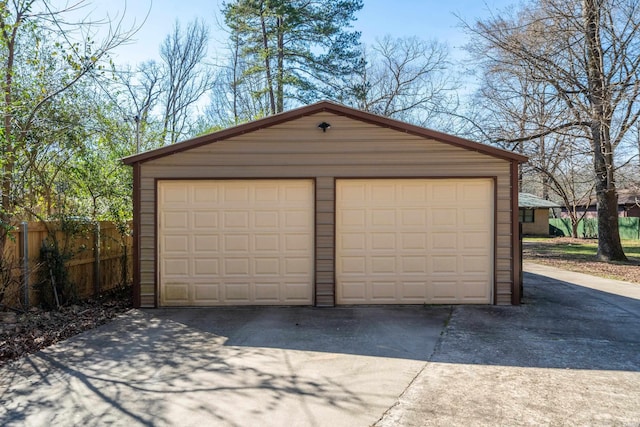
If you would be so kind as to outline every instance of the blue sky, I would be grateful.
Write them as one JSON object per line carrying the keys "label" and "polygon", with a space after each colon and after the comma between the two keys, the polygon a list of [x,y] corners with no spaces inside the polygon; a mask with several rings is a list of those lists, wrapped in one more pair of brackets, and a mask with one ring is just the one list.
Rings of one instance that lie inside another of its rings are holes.
{"label": "blue sky", "polygon": [[[362,32],[362,41],[368,44],[387,34],[395,37],[406,36],[417,36],[424,39],[435,39],[449,44],[455,57],[462,56],[461,47],[466,43],[466,36],[458,26],[459,22],[454,13],[459,15],[470,22],[506,8],[519,0],[364,0],[364,8],[358,13],[354,28]],[[127,63],[134,64],[150,59],[156,59],[160,43],[168,33],[176,20],[186,23],[195,18],[201,18],[211,24],[212,38],[209,49],[209,56],[215,57],[217,51],[222,51],[226,35],[219,28],[222,18],[220,12],[222,0],[94,0],[92,5],[82,11],[96,18],[104,18],[107,13],[112,16],[125,14],[124,25],[129,26],[142,23],[148,13],[146,21],[131,43],[114,51],[114,61],[119,64]]]}

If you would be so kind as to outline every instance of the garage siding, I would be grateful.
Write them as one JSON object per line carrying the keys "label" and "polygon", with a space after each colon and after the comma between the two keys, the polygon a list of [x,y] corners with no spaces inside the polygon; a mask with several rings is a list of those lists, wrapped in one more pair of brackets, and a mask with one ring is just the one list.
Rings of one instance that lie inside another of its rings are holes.
{"label": "garage siding", "polygon": [[[495,274],[495,303],[500,304],[511,304],[512,269],[511,196],[510,161],[448,144],[327,112],[321,112],[170,155],[149,160],[140,164],[140,205],[141,241],[140,267],[141,307],[157,306],[156,213],[156,179],[192,179],[313,178],[316,184],[316,201],[315,264],[316,268],[315,303],[320,306],[334,304],[335,254],[335,178],[385,178],[489,177],[496,179]],[[323,121],[330,123],[331,127],[325,134],[317,128],[317,124]]]}

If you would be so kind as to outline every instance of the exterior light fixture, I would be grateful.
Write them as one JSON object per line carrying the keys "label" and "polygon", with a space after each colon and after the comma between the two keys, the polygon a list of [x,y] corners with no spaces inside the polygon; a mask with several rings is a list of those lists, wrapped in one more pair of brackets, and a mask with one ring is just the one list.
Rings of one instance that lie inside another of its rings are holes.
{"label": "exterior light fixture", "polygon": [[324,134],[324,131],[325,133],[327,129],[331,127],[331,125],[330,124],[326,122],[323,122],[318,125],[318,128],[321,128]]}

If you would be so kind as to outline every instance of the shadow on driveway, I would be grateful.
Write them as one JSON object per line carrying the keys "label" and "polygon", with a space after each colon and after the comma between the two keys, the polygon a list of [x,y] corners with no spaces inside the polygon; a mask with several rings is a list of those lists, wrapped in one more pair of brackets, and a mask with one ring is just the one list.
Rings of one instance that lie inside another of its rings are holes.
{"label": "shadow on driveway", "polygon": [[221,425],[230,426],[263,425],[341,426],[370,425],[391,405],[423,367],[433,350],[450,312],[450,307],[386,307],[331,309],[261,307],[257,308],[215,309],[135,310],[107,325],[82,334],[0,369],[0,425],[200,425]]}
{"label": "shadow on driveway", "polygon": [[591,289],[537,274],[525,273],[524,304],[517,307],[471,306],[456,306],[445,333],[431,361],[436,362],[544,368],[560,368],[625,371],[640,371],[640,300]]}

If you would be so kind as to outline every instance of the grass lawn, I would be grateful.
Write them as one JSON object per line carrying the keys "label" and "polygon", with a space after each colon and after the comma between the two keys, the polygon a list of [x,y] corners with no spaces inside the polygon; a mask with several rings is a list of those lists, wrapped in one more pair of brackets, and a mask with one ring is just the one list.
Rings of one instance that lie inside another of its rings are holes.
{"label": "grass lawn", "polygon": [[597,241],[592,239],[556,238],[530,238],[526,237],[523,241],[523,256],[525,261],[530,261],[594,275],[637,283],[640,283],[640,240],[623,240],[623,247],[628,258],[629,262],[617,262],[609,263],[598,261],[594,258],[597,252]]}

